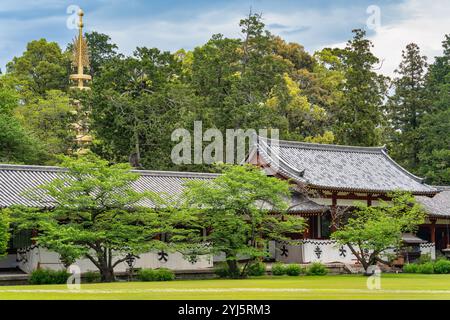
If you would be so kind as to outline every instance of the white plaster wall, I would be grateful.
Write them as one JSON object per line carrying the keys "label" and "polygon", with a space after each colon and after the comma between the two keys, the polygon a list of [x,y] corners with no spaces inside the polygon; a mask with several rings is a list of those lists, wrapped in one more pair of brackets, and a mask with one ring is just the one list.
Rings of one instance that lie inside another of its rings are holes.
{"label": "white plaster wall", "polygon": [[[163,259],[159,260],[160,257],[157,252],[148,252],[140,255],[135,261],[134,268],[158,268],[163,267],[175,270],[191,270],[211,268],[214,264],[210,255],[202,255],[197,257],[197,261],[193,263],[184,258],[182,254],[177,252],[173,253],[168,252],[167,261]],[[19,268],[25,272],[30,273],[38,267],[55,270],[60,270],[65,268],[59,259],[59,254],[40,247],[37,247],[30,250],[25,254],[18,255],[19,259],[23,259],[19,264]],[[99,271],[89,259],[79,259],[73,264],[78,266],[82,273],[89,271]],[[129,268],[125,261],[115,267],[115,272],[124,272]],[[120,259],[119,255],[115,260]]]}
{"label": "white plaster wall", "polygon": [[342,246],[335,241],[331,240],[322,240],[306,239],[303,243],[303,249],[304,263],[319,262],[325,263],[340,262],[345,263],[349,263],[353,264],[357,261],[356,257],[352,254],[351,250],[346,245]]}
{"label": "white plaster wall", "polygon": [[[306,263],[317,262],[328,263],[339,262],[349,264],[353,264],[357,262],[357,258],[352,253],[349,247],[345,245],[343,246],[339,245],[336,241],[329,240],[304,239],[306,240],[301,240],[296,244],[289,244],[282,242],[277,242],[276,247],[276,260],[285,263]],[[436,257],[435,252],[435,245],[431,243],[420,244],[420,247],[422,254],[430,254],[433,261]],[[287,255],[282,255],[283,251],[282,248],[287,249]],[[394,253],[394,250],[386,250],[386,253]]]}
{"label": "white plaster wall", "polygon": [[421,255],[422,254],[430,254],[432,260],[434,260],[436,259],[436,255],[435,244],[433,243],[423,243],[425,244],[420,244]]}

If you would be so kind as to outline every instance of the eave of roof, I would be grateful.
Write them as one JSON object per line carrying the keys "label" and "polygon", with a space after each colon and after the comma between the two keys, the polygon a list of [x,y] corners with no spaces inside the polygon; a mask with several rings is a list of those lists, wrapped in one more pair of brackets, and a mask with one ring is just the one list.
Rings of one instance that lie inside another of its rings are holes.
{"label": "eave of roof", "polygon": [[[264,159],[268,166],[272,167],[281,175],[288,179],[291,179],[301,185],[305,185],[312,188],[333,191],[356,192],[385,194],[397,190],[402,190],[409,191],[416,195],[422,195],[431,196],[437,194],[438,190],[423,183],[423,179],[414,175],[402,167],[397,163],[387,154],[385,146],[377,147],[344,146],[340,145],[321,144],[281,140],[277,141],[269,139],[258,137],[256,144],[250,151],[249,157],[258,154]],[[277,147],[282,148],[295,148],[305,150],[313,150],[329,152],[330,151],[344,153],[352,153],[373,154],[379,157],[383,157],[390,166],[405,176],[405,178],[415,182],[417,186],[403,189],[394,187],[390,188],[366,188],[351,186],[327,185],[318,183],[307,178],[304,174],[309,168],[306,166],[300,169],[292,166],[285,160],[279,152],[265,152],[271,148],[272,144]],[[420,189],[416,187],[420,185]]]}

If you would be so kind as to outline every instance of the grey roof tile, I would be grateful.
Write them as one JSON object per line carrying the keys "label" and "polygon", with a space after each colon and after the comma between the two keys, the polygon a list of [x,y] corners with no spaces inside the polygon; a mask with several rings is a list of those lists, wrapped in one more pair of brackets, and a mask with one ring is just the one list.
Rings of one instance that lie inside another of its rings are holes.
{"label": "grey roof tile", "polygon": [[263,158],[267,162],[282,174],[298,182],[317,188],[347,191],[378,192],[383,193],[398,190],[409,191],[419,195],[434,195],[438,190],[423,183],[423,179],[415,176],[403,168],[388,156],[384,147],[359,147],[308,143],[287,141],[280,140],[278,144],[270,140],[259,139],[254,148]]}
{"label": "grey roof tile", "polygon": [[432,198],[427,197],[423,196],[415,196],[416,200],[422,205],[425,211],[431,216],[447,218],[450,218],[450,187],[445,188],[443,187],[439,187],[442,191],[436,195]]}
{"label": "grey roof tile", "polygon": [[[47,199],[45,203],[34,201],[24,194],[32,190],[41,185],[50,182],[58,177],[67,170],[58,167],[40,166],[31,166],[0,164],[0,207],[8,207],[14,205],[23,205],[33,207],[53,207],[51,199]],[[133,189],[139,192],[150,191],[155,192],[161,195],[175,196],[180,195],[183,190],[186,181],[199,180],[211,180],[217,177],[219,174],[204,173],[159,171],[133,170],[141,175],[139,179],[132,183]],[[300,194],[295,193],[290,203],[292,213],[321,213],[327,208],[317,204]],[[146,200],[140,204],[145,206],[154,207],[154,205],[150,200]]]}

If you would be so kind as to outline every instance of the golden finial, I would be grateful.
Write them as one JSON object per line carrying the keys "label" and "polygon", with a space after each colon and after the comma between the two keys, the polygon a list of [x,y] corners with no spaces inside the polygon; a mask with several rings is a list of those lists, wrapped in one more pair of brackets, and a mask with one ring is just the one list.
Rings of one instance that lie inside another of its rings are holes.
{"label": "golden finial", "polygon": [[[85,82],[89,81],[93,78],[88,74],[84,74],[84,68],[89,68],[89,52],[87,42],[83,35],[83,26],[84,28],[83,20],[84,12],[80,9],[78,12],[79,19],[78,24],[78,36],[73,41],[72,64],[77,69],[77,73],[70,75],[70,79],[77,82],[77,86],[71,88],[83,90],[91,89],[85,85]],[[72,126],[76,133],[75,143],[79,146],[75,153],[80,154],[84,154],[89,151],[88,146],[92,141],[92,137],[89,133],[88,121],[89,113],[82,106],[80,100],[74,100],[73,103],[76,109],[75,113],[78,119]]]}
{"label": "golden finial", "polygon": [[78,36],[74,39],[73,44],[72,65],[77,68],[77,74],[70,75],[70,79],[78,82],[76,89],[77,88],[82,90],[90,88],[84,86],[85,82],[92,79],[90,75],[84,74],[84,67],[89,68],[89,53],[87,43],[83,35],[83,20],[84,12],[80,9],[78,13],[79,19],[78,26],[79,32]]}

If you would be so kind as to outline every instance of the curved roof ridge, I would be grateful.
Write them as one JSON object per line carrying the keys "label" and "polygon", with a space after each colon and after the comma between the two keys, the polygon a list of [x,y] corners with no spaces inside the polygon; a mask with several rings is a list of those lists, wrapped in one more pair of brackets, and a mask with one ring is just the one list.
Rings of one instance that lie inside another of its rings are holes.
{"label": "curved roof ridge", "polygon": [[[296,141],[278,140],[279,146],[298,147],[321,150],[328,151],[328,150],[337,151],[363,152],[376,153],[380,153],[387,148],[385,145],[376,147],[372,147],[354,146],[347,145],[325,144],[315,143]],[[274,139],[258,137],[264,140],[271,141]]]}
{"label": "curved roof ridge", "polygon": [[191,172],[177,171],[169,171],[147,170],[131,170],[132,172],[142,174],[140,175],[147,176],[164,176],[185,177],[192,177],[190,176],[201,177],[214,178],[220,176],[220,174],[216,173]]}
{"label": "curved roof ridge", "polygon": [[409,176],[416,181],[422,184],[424,184],[424,178],[419,177],[413,174],[404,168],[390,157],[386,151],[387,150],[383,150],[382,152],[385,157],[401,171],[405,174]]}
{"label": "curved roof ridge", "polygon": [[[292,166],[287,162],[278,154],[271,152],[270,156],[265,150],[262,150],[258,148],[260,152],[263,152],[269,159],[272,164],[274,163],[271,161],[273,156],[274,156],[277,158],[278,162],[282,163],[285,166],[290,170],[299,176],[296,178],[299,178],[303,176],[305,169],[302,170],[294,167]],[[268,147],[267,143],[263,140],[265,139],[258,139],[258,144],[261,143],[265,144],[265,147]]]}
{"label": "curved roof ridge", "polygon": [[[144,176],[150,175],[157,176],[167,176],[188,177],[192,176],[199,177],[206,177],[211,178],[219,176],[219,174],[213,173],[194,172],[174,171],[145,170],[134,169],[130,171],[133,172],[138,173]],[[67,168],[60,167],[56,166],[32,165],[10,164],[0,164],[0,170],[23,171],[30,171],[53,172],[62,172],[67,171]]]}
{"label": "curved roof ridge", "polygon": [[10,164],[0,164],[0,170],[10,170],[31,171],[41,171],[58,172],[67,170],[68,169],[56,166],[35,165]]}

